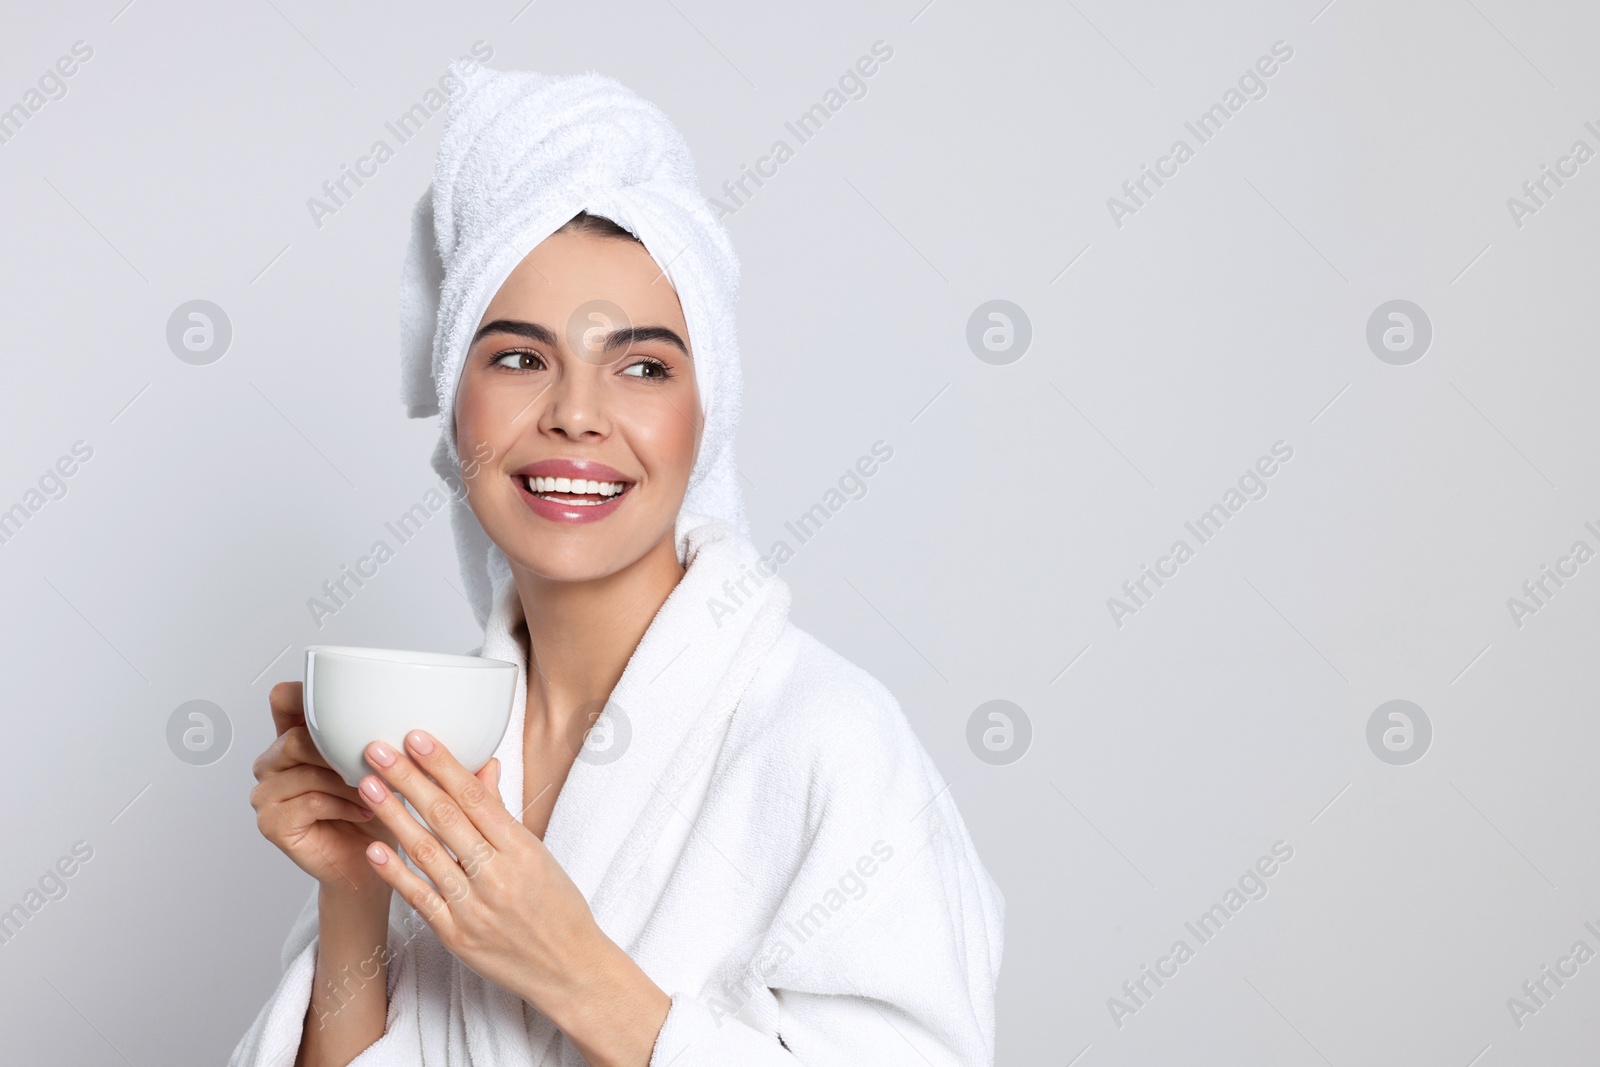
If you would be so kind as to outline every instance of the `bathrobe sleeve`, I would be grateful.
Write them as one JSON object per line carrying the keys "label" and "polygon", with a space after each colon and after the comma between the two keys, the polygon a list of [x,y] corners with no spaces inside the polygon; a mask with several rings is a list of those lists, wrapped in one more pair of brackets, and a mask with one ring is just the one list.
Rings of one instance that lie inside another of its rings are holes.
{"label": "bathrobe sleeve", "polygon": [[[975,1067],[994,1063],[994,993],[1001,959],[1004,898],[980,861],[951,795],[892,696],[871,677],[815,645],[792,679],[807,695],[784,694],[774,703],[781,713],[745,723],[743,740],[734,736],[700,830],[732,864],[777,887],[758,950],[733,973],[698,990],[669,990],[673,1000],[649,1067],[845,1067]],[[770,890],[733,876],[715,907],[737,910],[743,900]],[[809,679],[805,661],[827,661]]]}

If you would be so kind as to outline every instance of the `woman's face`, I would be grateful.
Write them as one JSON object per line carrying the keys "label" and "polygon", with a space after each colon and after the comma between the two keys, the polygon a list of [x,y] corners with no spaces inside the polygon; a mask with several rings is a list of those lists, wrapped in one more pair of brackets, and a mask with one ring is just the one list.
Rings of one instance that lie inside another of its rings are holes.
{"label": "woman's face", "polygon": [[631,565],[664,540],[670,542],[699,445],[703,421],[686,324],[675,292],[643,245],[623,239],[564,230],[547,238],[518,265],[490,302],[471,344],[458,388],[454,415],[469,504],[486,532],[516,566],[553,580],[576,581],[604,577]]}

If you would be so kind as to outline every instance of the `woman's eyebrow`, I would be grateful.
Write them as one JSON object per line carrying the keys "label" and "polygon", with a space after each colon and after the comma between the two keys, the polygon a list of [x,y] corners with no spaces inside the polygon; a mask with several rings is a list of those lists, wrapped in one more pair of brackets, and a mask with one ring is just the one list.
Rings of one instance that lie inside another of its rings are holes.
{"label": "woman's eyebrow", "polygon": [[[675,345],[687,358],[692,358],[684,341],[675,331],[663,326],[631,326],[616,329],[607,334],[603,351],[625,348],[638,343],[657,341]],[[486,324],[475,333],[472,340],[473,345],[489,334],[503,333],[521,336],[554,347],[557,340],[553,332],[541,324],[517,320],[499,319]]]}
{"label": "woman's eyebrow", "polygon": [[492,321],[479,328],[474,335],[471,343],[475,344],[485,336],[496,333],[506,333],[525,337],[554,347],[556,342],[555,334],[547,328],[539,324],[517,320],[508,320],[503,319]]}
{"label": "woman's eyebrow", "polygon": [[618,348],[625,348],[633,344],[652,341],[664,342],[676,346],[685,357],[692,358],[685,343],[676,332],[668,328],[659,326],[647,326],[643,327],[626,327],[615,330],[608,334],[603,349],[607,351]]}

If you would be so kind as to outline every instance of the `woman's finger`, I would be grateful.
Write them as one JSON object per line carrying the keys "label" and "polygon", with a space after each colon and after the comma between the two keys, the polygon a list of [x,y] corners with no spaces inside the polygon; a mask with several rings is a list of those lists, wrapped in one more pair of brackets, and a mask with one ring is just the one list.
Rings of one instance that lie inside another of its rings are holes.
{"label": "woman's finger", "polygon": [[304,726],[293,726],[282,732],[256,760],[253,765],[253,771],[258,780],[266,776],[299,764],[307,764],[331,769],[311,739],[309,732]]}
{"label": "woman's finger", "polygon": [[[380,772],[384,781],[406,800],[427,823],[441,843],[447,846],[469,871],[474,871],[495,854],[495,848],[456,799],[414,763],[411,758],[376,740],[366,747],[367,761]],[[446,757],[471,782],[475,816],[487,808],[490,793],[450,756]],[[401,836],[401,845],[411,851],[406,837]],[[503,812],[496,794],[492,802]]]}
{"label": "woman's finger", "polygon": [[298,764],[268,776],[256,787],[262,795],[281,802],[305,792],[318,791],[338,797],[357,805],[363,804],[359,791],[345,783],[342,777],[332,770],[307,764]]}
{"label": "woman's finger", "polygon": [[444,943],[453,931],[454,920],[447,902],[426,879],[419,876],[406,865],[393,849],[382,843],[374,842],[365,850],[369,866],[425,920]]}
{"label": "woman's finger", "polygon": [[302,830],[319,821],[339,820],[359,824],[371,822],[374,817],[368,809],[351,801],[319,791],[306,791],[280,800],[260,791],[262,787],[258,785],[251,795],[252,804],[261,819],[274,821],[287,828]]}
{"label": "woman's finger", "polygon": [[[432,882],[441,896],[452,902],[463,899],[467,891],[467,880],[464,870],[440,841],[414,818],[401,796],[389,790],[383,781],[374,775],[367,775],[361,781],[362,800],[384,826],[391,831],[400,847]],[[413,767],[411,774],[420,777]]]}
{"label": "woman's finger", "polygon": [[485,787],[497,794],[501,778],[501,764],[497,757],[491,757],[490,761],[475,775],[482,781]]}
{"label": "woman's finger", "polygon": [[285,681],[275,685],[269,693],[269,704],[273,718],[276,732],[281,735],[290,728],[304,723],[303,698],[303,683],[298,681]]}
{"label": "woman's finger", "polygon": [[317,748],[307,728],[302,726],[292,728],[284,734],[284,751],[293,761],[332,769],[326,760]]}
{"label": "woman's finger", "polygon": [[451,848],[462,854],[450,832],[452,824],[464,818],[477,831],[477,835],[462,834],[462,844],[468,847],[477,847],[476,836],[480,836],[495,850],[510,848],[509,833],[514,821],[502,802],[497,788],[488,788],[481,778],[468,771],[438,740],[422,730],[413,730],[404,737],[407,750],[424,772],[447,794],[436,801],[436,812],[419,808]]}

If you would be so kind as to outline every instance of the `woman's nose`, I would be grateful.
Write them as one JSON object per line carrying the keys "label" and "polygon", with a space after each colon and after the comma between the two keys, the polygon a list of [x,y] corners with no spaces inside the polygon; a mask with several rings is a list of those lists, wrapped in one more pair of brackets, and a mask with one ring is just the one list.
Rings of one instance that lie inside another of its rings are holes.
{"label": "woman's nose", "polygon": [[600,379],[606,370],[581,359],[569,359],[557,380],[550,385],[539,427],[547,432],[558,432],[575,439],[588,434],[603,434],[607,426],[604,393]]}

